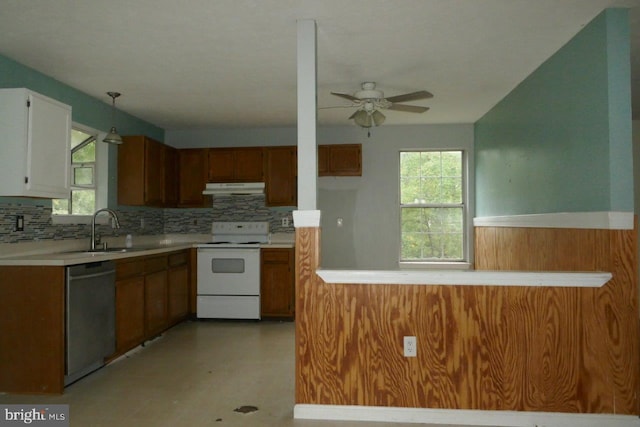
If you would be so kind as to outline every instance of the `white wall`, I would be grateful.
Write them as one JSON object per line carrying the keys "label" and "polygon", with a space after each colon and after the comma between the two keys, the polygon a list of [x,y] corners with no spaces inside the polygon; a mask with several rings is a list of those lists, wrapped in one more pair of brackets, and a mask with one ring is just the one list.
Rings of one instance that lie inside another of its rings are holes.
{"label": "white wall", "polygon": [[640,211],[640,120],[634,120],[632,123],[632,145],[633,153],[634,175],[634,209],[636,216]]}
{"label": "white wall", "polygon": [[[353,126],[331,127],[318,128],[318,144],[362,143],[363,153],[363,177],[323,177],[318,179],[318,206],[322,213],[321,225],[322,229],[322,266],[330,268],[383,269],[397,269],[399,250],[399,203],[398,181],[399,151],[406,149],[435,148],[461,148],[469,150],[469,159],[473,163],[473,125],[386,126],[372,129],[369,138],[366,130]],[[296,145],[297,132],[295,128],[261,128],[257,129],[225,129],[166,131],[165,140],[168,144],[178,148],[191,148],[204,147]],[[343,218],[343,227],[337,227],[337,218]],[[473,191],[473,182],[468,190]]]}
{"label": "white wall", "polygon": [[[633,170],[634,182],[634,211],[635,215],[638,215],[640,211],[640,120],[634,120],[632,123],[632,139],[633,161],[634,166]],[[640,239],[638,239],[637,247],[638,249],[638,253],[640,253]],[[639,288],[639,298],[640,296],[640,286]],[[640,273],[640,267],[639,269],[639,275]],[[637,283],[640,283],[639,279]]]}

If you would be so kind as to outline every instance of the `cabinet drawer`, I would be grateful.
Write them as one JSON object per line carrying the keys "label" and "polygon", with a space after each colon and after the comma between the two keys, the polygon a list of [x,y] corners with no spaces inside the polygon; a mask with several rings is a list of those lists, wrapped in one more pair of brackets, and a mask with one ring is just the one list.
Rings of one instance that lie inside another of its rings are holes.
{"label": "cabinet drawer", "polygon": [[173,267],[187,264],[188,258],[188,254],[186,251],[182,251],[184,252],[174,253],[169,255],[169,260],[168,260],[170,268],[171,267]]}
{"label": "cabinet drawer", "polygon": [[144,264],[145,262],[145,272],[150,273],[165,270],[167,269],[167,256],[160,256],[156,257],[152,257],[145,259]]}
{"label": "cabinet drawer", "polygon": [[145,265],[142,260],[118,260],[116,263],[116,279],[118,280],[139,275],[144,274]]}
{"label": "cabinet drawer", "polygon": [[263,262],[276,262],[278,263],[283,262],[288,263],[290,258],[290,254],[291,250],[289,249],[262,249],[262,258]]}

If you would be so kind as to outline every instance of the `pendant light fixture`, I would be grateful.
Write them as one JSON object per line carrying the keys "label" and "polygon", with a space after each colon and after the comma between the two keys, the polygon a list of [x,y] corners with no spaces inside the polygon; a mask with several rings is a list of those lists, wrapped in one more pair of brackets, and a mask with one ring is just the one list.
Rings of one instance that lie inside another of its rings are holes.
{"label": "pendant light fixture", "polygon": [[103,140],[103,142],[111,144],[119,145],[123,143],[121,136],[117,132],[115,124],[115,99],[121,95],[120,93],[116,92],[106,92],[112,99],[112,126],[109,132]]}

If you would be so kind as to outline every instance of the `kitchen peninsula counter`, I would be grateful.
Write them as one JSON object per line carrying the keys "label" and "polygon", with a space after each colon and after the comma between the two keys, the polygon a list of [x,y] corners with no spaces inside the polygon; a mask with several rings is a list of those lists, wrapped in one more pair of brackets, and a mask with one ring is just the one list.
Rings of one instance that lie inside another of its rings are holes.
{"label": "kitchen peninsula counter", "polygon": [[455,285],[488,286],[581,287],[601,287],[612,278],[612,274],[608,272],[571,272],[515,271],[459,270],[358,270],[326,269],[319,268],[316,272],[326,283],[345,284],[385,284],[408,285]]}

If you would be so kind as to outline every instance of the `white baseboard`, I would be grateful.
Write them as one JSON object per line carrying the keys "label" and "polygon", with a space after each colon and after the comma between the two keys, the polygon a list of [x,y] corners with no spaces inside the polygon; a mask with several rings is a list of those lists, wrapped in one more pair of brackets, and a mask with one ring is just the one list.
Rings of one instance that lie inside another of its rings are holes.
{"label": "white baseboard", "polygon": [[486,217],[476,217],[473,221],[475,227],[521,227],[544,228],[570,228],[593,229],[633,229],[634,225],[634,212],[623,212],[605,211],[603,212],[577,212],[519,215],[498,216]]}
{"label": "white baseboard", "polygon": [[544,412],[462,410],[359,406],[296,404],[294,408],[294,418],[299,419],[381,422],[435,424],[478,426],[535,427],[640,427],[640,417],[632,415],[556,413]]}

